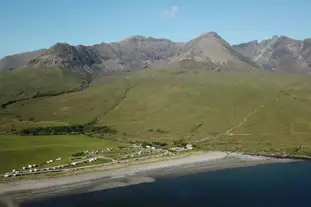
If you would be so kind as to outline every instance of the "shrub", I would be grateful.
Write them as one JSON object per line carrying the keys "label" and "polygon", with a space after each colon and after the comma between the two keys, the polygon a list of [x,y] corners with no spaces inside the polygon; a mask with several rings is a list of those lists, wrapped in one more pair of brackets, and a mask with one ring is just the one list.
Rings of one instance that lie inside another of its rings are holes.
{"label": "shrub", "polygon": [[99,133],[103,133],[116,134],[117,132],[118,131],[108,126],[91,127],[84,125],[72,125],[70,126],[59,126],[45,127],[27,128],[20,131],[21,136],[22,135],[28,136],[47,135],[54,135],[73,134],[84,134],[84,133],[89,131]]}
{"label": "shrub", "polygon": [[32,117],[31,117],[27,120],[30,121],[34,121],[36,120]]}
{"label": "shrub", "polygon": [[186,147],[187,143],[182,139],[178,140],[175,140],[173,143],[174,146],[179,147]]}
{"label": "shrub", "polygon": [[160,141],[155,141],[151,143],[153,144],[151,145],[157,146],[161,146],[162,147],[167,145],[167,143]]}
{"label": "shrub", "polygon": [[84,156],[86,154],[83,152],[77,152],[72,154],[73,157],[77,157]]}

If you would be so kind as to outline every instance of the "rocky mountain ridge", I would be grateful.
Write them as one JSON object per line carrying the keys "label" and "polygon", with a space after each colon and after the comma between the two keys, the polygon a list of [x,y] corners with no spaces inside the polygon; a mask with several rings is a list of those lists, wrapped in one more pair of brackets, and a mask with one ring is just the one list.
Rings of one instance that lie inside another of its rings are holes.
{"label": "rocky mountain ridge", "polygon": [[311,72],[311,48],[310,39],[306,39],[302,41],[293,39],[285,36],[276,36],[276,35],[271,38],[260,42],[254,41],[233,46],[234,49],[245,56],[251,59],[264,69],[269,70],[281,72],[300,73],[307,73]]}
{"label": "rocky mountain ridge", "polygon": [[232,46],[218,35],[216,32],[209,32],[200,35],[199,37],[185,43],[181,42],[174,42],[168,39],[139,36],[132,36],[118,42],[106,43],[102,43],[90,46],[79,45],[75,46],[64,43],[57,43],[48,49],[41,50],[9,56],[0,60],[0,71],[9,71],[21,67],[59,67],[71,71],[81,73],[88,73],[93,75],[110,72],[130,71],[166,67],[177,62],[180,65],[187,61],[186,68],[190,68],[195,65],[188,63],[195,62],[199,63],[201,67],[211,70],[218,70],[241,68],[261,68],[272,71],[300,73],[308,73],[311,69],[311,39],[307,39],[302,41],[282,36],[273,36],[272,38],[259,42],[255,40],[250,42]]}

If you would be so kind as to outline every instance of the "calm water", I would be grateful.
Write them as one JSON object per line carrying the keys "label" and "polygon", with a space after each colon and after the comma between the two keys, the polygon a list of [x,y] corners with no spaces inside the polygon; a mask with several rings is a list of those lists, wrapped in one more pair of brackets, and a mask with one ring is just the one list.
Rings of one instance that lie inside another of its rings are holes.
{"label": "calm water", "polygon": [[242,207],[255,206],[271,206],[275,207],[280,206],[311,206],[311,162],[297,162],[295,163],[288,163],[264,165],[251,167],[225,170],[195,174],[191,175],[166,178],[162,178],[153,183],[148,183],[120,188],[111,189],[89,193],[63,197],[59,197],[47,200],[23,204],[23,206],[32,207],[41,207],[84,206],[166,206],[238,206]]}

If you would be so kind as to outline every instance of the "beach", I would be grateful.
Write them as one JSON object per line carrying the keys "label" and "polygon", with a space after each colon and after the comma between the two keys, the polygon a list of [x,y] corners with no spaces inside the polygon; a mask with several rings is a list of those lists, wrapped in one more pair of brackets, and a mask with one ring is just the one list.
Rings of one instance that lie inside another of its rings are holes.
{"label": "beach", "polygon": [[140,164],[98,172],[89,172],[70,176],[46,179],[38,180],[10,181],[10,182],[0,184],[0,193],[1,197],[11,201],[11,202],[18,203],[34,199],[42,199],[59,195],[67,195],[88,192],[145,183],[149,183],[153,182],[157,179],[164,177],[176,176],[201,172],[233,168],[244,167],[263,164],[274,163],[287,162],[291,160],[281,160],[273,158],[269,158],[250,156],[245,156],[238,154],[233,154],[222,152],[207,152],[205,153],[197,154],[151,163]]}

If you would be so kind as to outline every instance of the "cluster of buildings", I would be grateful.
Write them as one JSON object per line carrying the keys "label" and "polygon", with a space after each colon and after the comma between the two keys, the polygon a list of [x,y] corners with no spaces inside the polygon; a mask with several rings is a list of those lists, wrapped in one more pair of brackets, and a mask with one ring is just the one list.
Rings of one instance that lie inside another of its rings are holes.
{"label": "cluster of buildings", "polygon": [[4,175],[5,178],[12,177],[14,177],[29,174],[35,174],[51,172],[56,172],[61,169],[72,166],[75,166],[84,163],[91,163],[97,161],[98,158],[95,158],[94,155],[105,152],[108,152],[114,149],[112,148],[106,148],[102,150],[90,151],[92,152],[86,151],[85,150],[86,156],[82,158],[84,160],[81,160],[62,165],[55,166],[42,168],[44,166],[53,163],[57,161],[61,161],[62,159],[63,158],[59,157],[54,160],[48,160],[46,161],[42,164],[34,164],[22,167],[22,169],[21,170],[17,170],[13,169],[12,172],[6,173]]}
{"label": "cluster of buildings", "polygon": [[171,148],[171,150],[176,151],[177,151],[192,150],[193,148],[194,147],[190,144],[188,144],[184,147],[175,147]]}
{"label": "cluster of buildings", "polygon": [[139,156],[148,154],[161,153],[161,152],[163,153],[167,151],[167,150],[162,149],[154,147],[155,146],[150,146],[148,145],[144,147],[141,145],[133,144],[133,147],[139,148],[139,150],[133,153],[129,154],[126,155],[122,157],[122,159],[129,158],[131,158]]}
{"label": "cluster of buildings", "polygon": [[106,149],[91,151],[89,152],[88,150],[84,152],[87,154],[90,155],[95,155],[101,153],[112,151],[114,148],[104,148]]}
{"label": "cluster of buildings", "polygon": [[[47,168],[37,168],[41,166],[40,165],[34,164],[33,165],[29,165],[26,167],[22,167],[22,170],[19,171],[14,169],[13,168],[12,172],[4,174],[4,176],[5,178],[12,177],[20,176],[30,174],[37,174],[49,172],[55,172],[59,170],[60,169],[65,167],[65,165],[63,165]],[[50,162],[45,162],[48,163],[52,163]]]}
{"label": "cluster of buildings", "polygon": [[96,161],[100,158],[95,157],[93,158],[88,159],[75,162],[73,162],[69,164],[67,164],[67,166],[72,165],[70,166],[74,166],[85,163],[91,163]]}
{"label": "cluster of buildings", "polygon": [[[96,154],[107,152],[114,150],[114,148],[105,148],[105,149],[93,151],[85,151],[83,152],[87,155],[82,157],[82,160],[77,161],[66,164],[51,167],[47,167],[38,169],[38,167],[46,165],[57,161],[61,161],[62,160],[61,156],[54,160],[49,160],[45,162],[42,164],[34,164],[22,167],[22,170],[18,171],[14,169],[9,173],[4,174],[5,178],[18,176],[30,174],[35,174],[53,172],[59,172],[60,170],[61,169],[72,166],[76,166],[85,163],[92,163],[96,161],[102,157],[99,156],[95,157]],[[139,150],[138,150],[133,153],[127,154],[120,159],[122,159],[138,157],[144,155],[151,154],[160,153],[163,155],[172,155],[173,153],[166,150],[149,145],[143,146],[140,144],[133,144],[134,149],[135,148],[139,148]],[[171,148],[171,150],[176,151],[181,151],[194,149],[193,148],[192,144],[188,144],[184,147],[177,147]]]}

